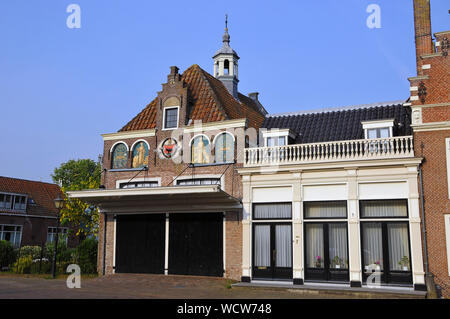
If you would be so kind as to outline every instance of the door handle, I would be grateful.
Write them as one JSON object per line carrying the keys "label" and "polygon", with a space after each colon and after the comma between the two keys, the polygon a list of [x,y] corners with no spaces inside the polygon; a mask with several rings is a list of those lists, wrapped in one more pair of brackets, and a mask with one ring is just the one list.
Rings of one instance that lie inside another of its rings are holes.
{"label": "door handle", "polygon": [[272,254],[273,256],[272,257],[275,262],[276,259],[276,251],[274,248]]}

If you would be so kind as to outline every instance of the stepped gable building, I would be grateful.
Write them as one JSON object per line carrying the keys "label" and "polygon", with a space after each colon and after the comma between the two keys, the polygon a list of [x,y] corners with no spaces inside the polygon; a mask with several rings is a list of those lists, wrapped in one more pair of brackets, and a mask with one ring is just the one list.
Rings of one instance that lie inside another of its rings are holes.
{"label": "stepped gable building", "polygon": [[[16,249],[21,246],[34,245],[40,246],[48,242],[53,242],[56,236],[57,220],[57,211],[54,204],[54,199],[62,196],[59,185],[48,183],[0,176],[0,240],[10,241]],[[75,244],[73,236],[66,236],[69,246]],[[67,235],[69,229],[62,226],[60,232]]]}
{"label": "stepped gable building", "polygon": [[415,35],[417,70],[417,76],[409,78],[411,95],[406,105],[412,109],[412,124],[416,154],[423,158],[422,167],[423,189],[423,212],[425,216],[426,234],[424,238],[426,270],[429,275],[434,277],[435,283],[441,287],[443,296],[450,297],[450,56],[450,31],[445,31],[434,33],[434,40],[431,28],[430,7],[430,0],[414,0],[415,18]]}
{"label": "stepped gable building", "polygon": [[[258,92],[245,96],[238,91],[238,55],[230,46],[230,37],[226,27],[222,47],[214,54],[214,76],[194,64],[181,74],[176,66],[172,66],[162,89],[144,109],[116,133],[104,134],[103,181],[104,190],[76,192],[72,195],[98,205],[101,213],[99,257],[99,269],[100,273],[131,272],[223,276],[237,279],[241,278],[242,250],[242,225],[241,182],[236,170],[240,166],[239,151],[245,148],[245,144],[256,143],[257,138],[256,129],[260,128],[267,113],[258,99]],[[244,136],[249,129],[255,133],[249,139]]]}

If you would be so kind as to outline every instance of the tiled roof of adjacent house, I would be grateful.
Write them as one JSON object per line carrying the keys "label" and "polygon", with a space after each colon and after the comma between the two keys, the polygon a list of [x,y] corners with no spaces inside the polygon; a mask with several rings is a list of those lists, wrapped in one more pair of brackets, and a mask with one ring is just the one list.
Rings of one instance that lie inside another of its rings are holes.
{"label": "tiled roof of adjacent house", "polygon": [[[244,95],[239,94],[240,102],[234,98],[220,81],[198,66],[194,64],[183,72],[181,77],[187,85],[191,102],[189,118],[193,121],[200,120],[205,123],[227,120],[246,118],[248,119],[249,126],[259,128],[262,124],[264,120],[264,115],[259,112],[256,106],[250,98],[240,98]],[[124,131],[148,129],[155,128],[156,118],[156,109],[157,97],[136,116],[121,129],[118,131]]]}
{"label": "tiled roof of adjacent house", "polygon": [[[35,204],[27,203],[26,213],[31,215],[54,216],[56,215],[57,211],[54,205],[54,199],[58,197],[63,197],[59,185],[49,183],[6,177],[0,176],[0,192],[11,193],[25,195],[34,200]],[[12,212],[3,210],[0,209],[0,212]]]}
{"label": "tiled roof of adjacent house", "polygon": [[395,119],[394,136],[412,135],[411,122],[411,111],[409,107],[403,106],[404,101],[394,101],[392,102],[377,103],[353,106],[330,109],[291,113],[284,113],[269,115],[263,123],[263,127],[268,129],[275,128],[282,129],[289,128],[297,134],[295,143],[308,143],[332,141],[361,139],[365,138],[361,122],[364,121],[390,119]]}

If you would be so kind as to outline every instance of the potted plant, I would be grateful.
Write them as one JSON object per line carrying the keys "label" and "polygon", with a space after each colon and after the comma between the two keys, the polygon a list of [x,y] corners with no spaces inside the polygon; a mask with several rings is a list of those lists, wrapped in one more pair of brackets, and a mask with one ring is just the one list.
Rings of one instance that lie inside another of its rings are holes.
{"label": "potted plant", "polygon": [[409,266],[410,262],[408,256],[403,256],[401,260],[397,263],[402,267],[403,271],[407,271],[409,270]]}
{"label": "potted plant", "polygon": [[342,260],[339,256],[335,256],[332,261],[332,265],[334,265],[334,268],[339,269],[341,268]]}
{"label": "potted plant", "polygon": [[377,272],[378,271],[380,270],[380,264],[381,264],[379,260],[375,262]]}
{"label": "potted plant", "polygon": [[316,256],[315,267],[317,268],[321,268],[322,263],[322,259],[321,256]]}

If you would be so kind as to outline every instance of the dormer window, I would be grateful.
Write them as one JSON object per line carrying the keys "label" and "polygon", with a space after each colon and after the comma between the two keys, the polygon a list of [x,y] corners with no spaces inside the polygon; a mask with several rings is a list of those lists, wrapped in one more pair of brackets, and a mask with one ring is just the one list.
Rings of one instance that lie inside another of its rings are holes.
{"label": "dormer window", "polygon": [[27,196],[12,194],[0,193],[0,209],[8,210],[21,211],[25,211],[26,207],[27,200]]}
{"label": "dormer window", "polygon": [[388,120],[384,120],[368,121],[361,122],[364,130],[365,138],[366,139],[371,139],[388,138],[393,137],[393,130],[394,122],[393,118]]}
{"label": "dormer window", "polygon": [[289,129],[273,129],[262,132],[265,145],[267,147],[284,146],[289,144],[289,140],[294,140],[295,138],[295,134]]}

